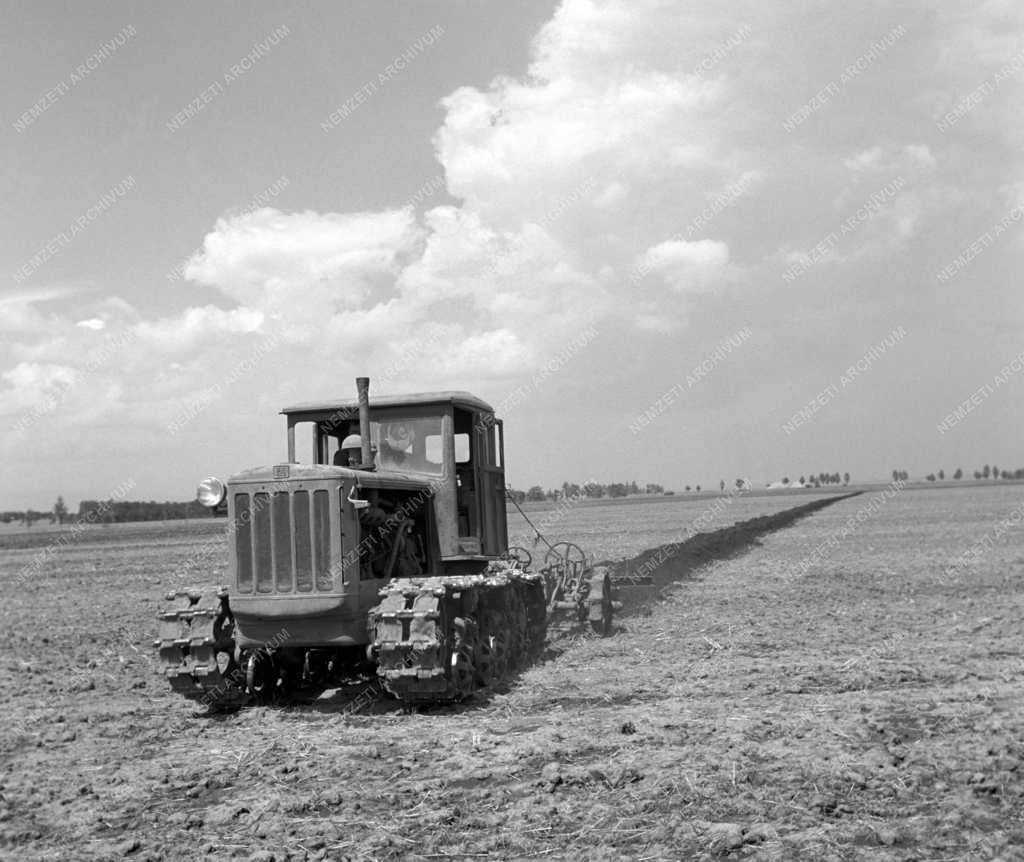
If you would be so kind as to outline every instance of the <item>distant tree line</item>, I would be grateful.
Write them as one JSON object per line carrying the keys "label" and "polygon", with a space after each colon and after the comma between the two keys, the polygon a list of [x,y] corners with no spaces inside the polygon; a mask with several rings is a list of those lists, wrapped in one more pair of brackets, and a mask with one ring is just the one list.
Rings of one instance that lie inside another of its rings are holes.
{"label": "distant tree line", "polygon": [[78,513],[69,513],[62,496],[58,498],[51,511],[26,510],[0,512],[0,521],[6,524],[21,523],[28,527],[39,521],[62,524],[87,523],[116,523],[140,521],[175,520],[191,518],[212,517],[211,510],[197,501],[181,502],[134,501],[112,500],[103,501],[91,500],[80,501]]}
{"label": "distant tree line", "polygon": [[[981,469],[973,471],[973,479],[978,480],[1017,480],[1024,479],[1024,468],[1018,468],[1014,470],[1000,470],[997,466],[985,464]],[[924,477],[927,482],[945,481],[946,475],[944,469],[940,469],[935,473],[930,473]],[[891,474],[894,481],[903,480],[908,480],[909,475],[907,471],[894,469]],[[952,475],[952,480],[961,480],[965,473],[959,466]]]}
{"label": "distant tree line", "polygon": [[674,491],[666,491],[662,485],[651,483],[641,486],[634,480],[627,483],[617,483],[602,484],[591,482],[582,484],[563,482],[561,488],[545,489],[538,485],[532,486],[526,491],[509,489],[510,494],[516,502],[532,501],[530,502],[586,499],[617,498],[640,495],[673,495]]}

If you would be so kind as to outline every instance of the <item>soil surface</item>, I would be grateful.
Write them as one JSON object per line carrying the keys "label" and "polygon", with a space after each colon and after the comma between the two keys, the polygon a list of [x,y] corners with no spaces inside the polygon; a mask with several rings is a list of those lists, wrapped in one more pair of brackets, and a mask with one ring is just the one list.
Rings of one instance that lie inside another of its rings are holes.
{"label": "soil surface", "polygon": [[0,564],[8,687],[0,730],[0,856],[21,859],[149,859],[234,858],[258,860],[371,858],[810,859],[1024,859],[1024,562],[1020,526],[1001,528],[1020,496],[939,490],[853,496],[816,511],[691,536],[662,534],[662,547],[614,564],[619,579],[651,578],[661,595],[636,586],[612,637],[561,640],[506,689],[460,705],[407,715],[366,683],[327,693],[313,704],[209,716],[164,688],[152,646],[158,597],[169,588],[202,581],[224,566],[223,536],[213,527],[109,530],[101,540],[53,545],[7,537]]}

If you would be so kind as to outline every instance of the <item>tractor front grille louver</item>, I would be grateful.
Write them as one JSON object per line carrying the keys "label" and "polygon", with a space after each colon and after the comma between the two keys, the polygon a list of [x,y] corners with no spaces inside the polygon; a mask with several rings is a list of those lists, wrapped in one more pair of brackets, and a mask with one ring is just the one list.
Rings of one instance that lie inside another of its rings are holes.
{"label": "tractor front grille louver", "polygon": [[238,592],[246,594],[298,593],[327,592],[334,590],[334,579],[331,571],[330,506],[329,491],[320,489],[310,492],[305,490],[245,493],[235,493],[234,498],[234,526]]}

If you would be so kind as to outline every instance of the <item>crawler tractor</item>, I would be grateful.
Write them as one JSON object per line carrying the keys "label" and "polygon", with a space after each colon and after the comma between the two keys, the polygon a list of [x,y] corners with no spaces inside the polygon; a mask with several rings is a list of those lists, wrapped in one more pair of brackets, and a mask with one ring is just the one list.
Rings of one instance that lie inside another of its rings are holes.
{"label": "crawler tractor", "polygon": [[[160,613],[159,654],[169,685],[186,697],[217,707],[285,699],[300,689],[319,689],[374,673],[384,690],[408,704],[457,701],[503,681],[543,648],[549,621],[561,620],[609,633],[613,608],[608,571],[590,566],[580,549],[566,543],[549,545],[542,566],[532,572],[529,552],[508,546],[503,425],[488,404],[467,392],[451,391],[369,399],[367,378],[357,379],[358,399],[297,405],[282,410],[287,422],[287,461],[242,472],[223,482],[211,477],[200,484],[198,498],[212,508],[226,510],[230,584],[217,590],[188,589],[167,595],[169,606]],[[308,440],[309,456],[298,460],[296,441]]]}

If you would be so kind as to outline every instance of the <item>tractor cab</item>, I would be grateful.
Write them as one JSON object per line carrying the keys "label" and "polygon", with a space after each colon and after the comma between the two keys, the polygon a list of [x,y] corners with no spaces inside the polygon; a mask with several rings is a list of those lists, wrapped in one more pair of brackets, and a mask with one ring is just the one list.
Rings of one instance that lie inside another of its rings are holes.
{"label": "tractor cab", "polygon": [[443,567],[447,573],[478,570],[484,562],[503,556],[507,550],[503,453],[503,428],[490,405],[465,391],[448,391],[399,396],[377,396],[366,402],[366,423],[361,422],[359,399],[299,404],[281,411],[287,418],[288,462],[349,468],[345,447],[356,437],[363,453],[355,482],[374,487],[386,486],[390,482],[419,484],[430,494]]}

